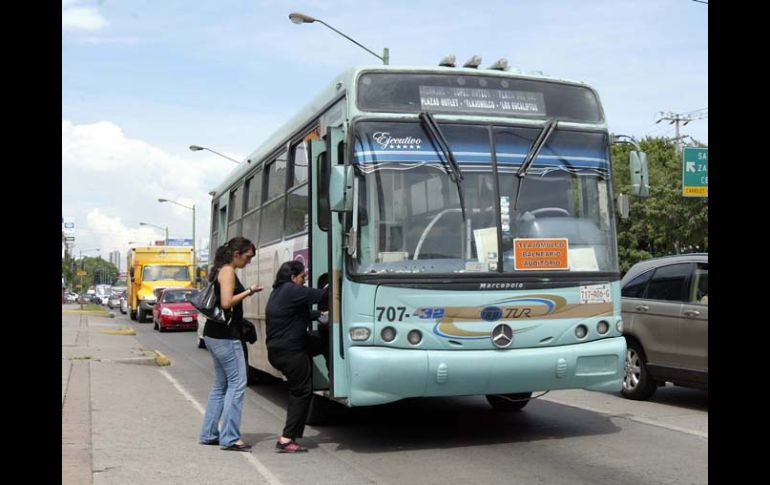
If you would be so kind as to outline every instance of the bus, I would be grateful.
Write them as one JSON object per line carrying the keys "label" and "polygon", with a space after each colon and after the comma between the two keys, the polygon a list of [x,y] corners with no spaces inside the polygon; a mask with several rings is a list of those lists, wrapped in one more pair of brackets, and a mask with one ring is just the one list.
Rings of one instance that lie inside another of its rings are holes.
{"label": "bus", "polygon": [[332,399],[349,407],[376,405],[414,397],[483,395],[496,411],[519,410],[541,392],[559,389],[621,391],[626,349],[622,331],[614,199],[609,149],[612,142],[596,90],[585,84],[515,69],[376,66],[355,66],[337,77],[308,105],[248,156],[212,193],[210,245],[212,249],[241,234],[257,245],[256,258],[238,274],[244,284],[262,283],[266,290],[244,302],[245,317],[255,322],[261,339],[247,349],[249,369],[281,377],[268,363],[265,342],[265,308],[276,271],[287,260],[302,260],[308,271],[307,284],[320,288],[329,283],[329,357],[315,356],[311,418]]}

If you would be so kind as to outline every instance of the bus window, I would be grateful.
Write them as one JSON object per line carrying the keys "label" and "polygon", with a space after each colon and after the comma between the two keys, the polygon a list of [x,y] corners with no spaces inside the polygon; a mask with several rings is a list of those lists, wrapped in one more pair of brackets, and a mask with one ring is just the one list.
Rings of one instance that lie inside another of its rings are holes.
{"label": "bus window", "polygon": [[243,233],[242,234],[243,236],[252,241],[259,241],[259,226],[261,210],[258,209],[251,212],[244,216],[242,224]]}
{"label": "bus window", "polygon": [[230,200],[229,205],[230,209],[228,215],[228,222],[232,222],[236,220],[241,217],[242,213],[242,203],[243,187],[239,187],[231,191],[230,196]]}
{"label": "bus window", "polygon": [[284,205],[285,197],[281,196],[265,205],[262,210],[262,220],[259,243],[262,245],[281,239],[283,235]]}
{"label": "bus window", "polygon": [[287,153],[284,151],[268,166],[266,175],[267,177],[267,188],[265,201],[269,201],[274,198],[285,193],[286,187],[287,157]]}
{"label": "bus window", "polygon": [[308,177],[308,163],[305,144],[306,143],[302,142],[294,146],[292,149],[291,178],[291,187],[295,187],[307,181]]}
{"label": "bus window", "polygon": [[308,185],[304,184],[287,195],[286,222],[285,232],[287,236],[294,235],[307,231],[308,225],[308,214],[309,210],[308,199]]}
{"label": "bus window", "polygon": [[247,179],[246,183],[248,187],[247,195],[245,198],[245,208],[244,213],[245,213],[252,209],[259,207],[261,203],[262,185],[262,170],[260,169],[251,177]]}
{"label": "bus window", "polygon": [[318,226],[323,230],[328,230],[329,224],[329,218],[330,214],[329,209],[329,195],[328,191],[329,187],[329,170],[327,152],[323,152],[317,156],[318,178],[318,195],[319,199],[318,214]]}

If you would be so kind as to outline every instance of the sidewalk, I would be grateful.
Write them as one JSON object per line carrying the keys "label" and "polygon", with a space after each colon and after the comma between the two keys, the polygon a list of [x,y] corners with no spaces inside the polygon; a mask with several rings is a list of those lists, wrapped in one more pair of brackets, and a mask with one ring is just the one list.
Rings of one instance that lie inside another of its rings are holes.
{"label": "sidewalk", "polygon": [[[128,328],[124,322],[92,314],[62,312],[62,485],[101,484],[155,484],[266,483],[263,477],[258,474],[246,453],[225,453],[216,446],[198,445],[197,438],[203,415],[164,375],[164,367],[157,366],[153,349],[143,349],[134,335],[102,333]],[[63,305],[62,310],[77,310],[78,305]]]}

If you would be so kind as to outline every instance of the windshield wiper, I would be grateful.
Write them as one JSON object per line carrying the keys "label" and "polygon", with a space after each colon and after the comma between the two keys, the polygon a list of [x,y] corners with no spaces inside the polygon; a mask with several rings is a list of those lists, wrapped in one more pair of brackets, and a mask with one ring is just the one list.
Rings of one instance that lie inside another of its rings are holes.
{"label": "windshield wiper", "polygon": [[466,220],[466,216],[464,200],[464,196],[462,188],[463,175],[459,165],[451,149],[447,140],[432,114],[426,111],[419,113],[419,118],[425,127],[428,134],[443,154],[446,162],[448,174],[457,187],[460,206],[464,223]]}
{"label": "windshield wiper", "polygon": [[514,199],[513,210],[515,211],[517,207],[517,204],[523,181],[529,169],[536,159],[540,151],[557,127],[559,121],[551,117],[546,123],[531,146],[525,158],[516,174],[518,183],[515,200]]}

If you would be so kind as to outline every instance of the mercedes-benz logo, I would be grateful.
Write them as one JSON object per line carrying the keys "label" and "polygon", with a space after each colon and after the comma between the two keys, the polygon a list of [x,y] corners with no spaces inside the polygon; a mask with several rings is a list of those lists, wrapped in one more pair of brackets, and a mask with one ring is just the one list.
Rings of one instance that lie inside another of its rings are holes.
{"label": "mercedes-benz logo", "polygon": [[505,348],[511,345],[513,341],[513,330],[509,325],[505,324],[499,324],[492,329],[491,338],[492,342],[496,347],[501,348]]}

